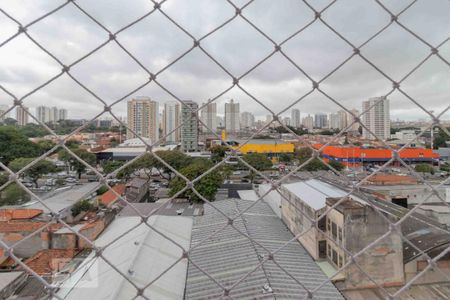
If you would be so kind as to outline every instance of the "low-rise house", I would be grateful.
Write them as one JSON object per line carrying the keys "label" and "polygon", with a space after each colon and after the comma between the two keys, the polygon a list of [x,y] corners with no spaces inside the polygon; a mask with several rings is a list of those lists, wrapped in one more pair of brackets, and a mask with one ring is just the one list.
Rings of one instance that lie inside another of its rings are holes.
{"label": "low-rise house", "polygon": [[126,193],[126,200],[129,202],[141,202],[145,198],[147,194],[149,189],[149,185],[148,180],[137,177],[134,177],[128,184],[127,182]]}
{"label": "low-rise house", "polygon": [[99,197],[99,200],[101,204],[107,207],[109,207],[115,204],[119,203],[123,205],[125,203],[121,203],[124,201],[120,201],[120,197],[118,197],[118,195],[123,196],[125,195],[126,188],[126,184],[116,184],[111,188],[115,191],[113,192],[110,190],[107,191]]}

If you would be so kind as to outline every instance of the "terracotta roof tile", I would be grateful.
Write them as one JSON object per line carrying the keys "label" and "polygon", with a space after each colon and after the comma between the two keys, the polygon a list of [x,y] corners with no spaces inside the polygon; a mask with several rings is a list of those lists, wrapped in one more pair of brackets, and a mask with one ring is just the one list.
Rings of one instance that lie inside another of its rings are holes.
{"label": "terracotta roof tile", "polygon": [[[99,197],[101,198],[100,199],[101,203],[107,206],[114,202],[118,197],[111,191],[109,190]],[[126,189],[126,185],[124,184],[118,184],[112,187],[112,188],[117,194],[122,195],[124,194]]]}
{"label": "terracotta roof tile", "polygon": [[27,219],[31,219],[41,214],[43,211],[39,209],[26,209],[19,208],[15,209],[0,209],[0,221],[17,220]]}
{"label": "terracotta roof tile", "polygon": [[[0,231],[1,233],[24,232],[33,232],[48,224],[46,222],[42,222],[22,221],[0,221]],[[63,225],[58,223],[54,223],[56,224],[51,224],[48,229],[51,231],[55,231],[63,227]]]}
{"label": "terracotta roof tile", "polygon": [[65,265],[71,261],[73,257],[77,255],[81,251],[77,249],[46,249],[40,251],[33,256],[25,260],[24,263],[39,275],[43,275],[50,274],[57,271],[61,270]]}

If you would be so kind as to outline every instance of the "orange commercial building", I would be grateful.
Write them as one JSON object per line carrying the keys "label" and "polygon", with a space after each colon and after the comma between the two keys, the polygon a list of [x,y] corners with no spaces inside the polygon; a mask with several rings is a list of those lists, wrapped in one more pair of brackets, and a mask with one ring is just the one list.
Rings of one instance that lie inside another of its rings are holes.
{"label": "orange commercial building", "polygon": [[[328,161],[337,161],[342,163],[347,166],[360,166],[370,164],[383,164],[390,160],[393,156],[392,150],[385,148],[369,148],[359,147],[337,146],[327,146],[321,151],[321,156]],[[407,163],[436,163],[440,156],[431,149],[419,148],[406,148],[399,151],[400,158]],[[316,149],[320,149],[323,145],[319,144],[315,144],[312,146]],[[392,164],[399,164],[399,162],[395,162]]]}

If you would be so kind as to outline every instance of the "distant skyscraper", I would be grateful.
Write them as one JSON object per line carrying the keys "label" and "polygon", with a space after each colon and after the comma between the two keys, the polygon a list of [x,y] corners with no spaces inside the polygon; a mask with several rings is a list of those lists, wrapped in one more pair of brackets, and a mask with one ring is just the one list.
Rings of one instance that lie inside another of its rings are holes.
{"label": "distant skyscraper", "polygon": [[164,107],[162,127],[163,127],[163,136],[165,136],[165,141],[168,143],[175,143],[179,142],[180,138],[180,132],[181,132],[180,128],[176,129],[180,124],[180,107],[179,103],[175,102],[171,102],[169,103],[165,103]]}
{"label": "distant skyscraper", "polygon": [[235,103],[233,99],[231,99],[229,103],[225,103],[225,128],[227,132],[232,133],[236,133],[240,131],[240,107],[239,103]]}
{"label": "distant skyscraper", "polygon": [[8,119],[8,114],[6,114],[6,111],[10,108],[6,105],[0,105],[0,122],[3,122],[7,117]]}
{"label": "distant skyscraper", "polygon": [[[378,138],[382,140],[387,140],[390,136],[390,119],[389,100],[384,97],[376,97],[362,102],[362,111],[366,113],[364,113],[362,123],[372,132],[370,132],[363,127],[363,138],[369,139],[373,139]],[[376,137],[371,134],[376,134]],[[369,110],[366,112],[364,111]]]}
{"label": "distant skyscraper", "polygon": [[59,117],[59,111],[57,107],[54,107],[50,108],[49,122],[56,123],[58,121]]}
{"label": "distant skyscraper", "polygon": [[67,120],[68,116],[68,112],[67,109],[60,109],[58,113],[58,121],[61,120]]}
{"label": "distant skyscraper", "polygon": [[310,131],[313,130],[314,124],[314,118],[312,116],[308,115],[308,116],[303,118],[302,120],[302,124],[304,127]]}
{"label": "distant skyscraper", "polygon": [[182,102],[187,105],[181,105],[181,120],[182,124],[181,133],[181,147],[182,151],[187,152],[193,152],[198,151],[198,114],[191,111],[198,109],[198,104],[193,101],[187,100]]}
{"label": "distant skyscraper", "polygon": [[347,112],[344,110],[340,110],[337,112],[339,119],[339,129],[341,130],[346,128],[347,126]]}
{"label": "distant skyscraper", "polygon": [[224,118],[220,116],[217,116],[217,126],[221,128],[224,128],[225,126],[224,122]]}
{"label": "distant skyscraper", "polygon": [[315,127],[318,128],[326,128],[327,126],[327,115],[322,113],[316,113],[315,116]]}
{"label": "distant skyscraper", "polygon": [[29,117],[26,111],[29,108],[25,107],[21,108],[23,107],[18,106],[17,108],[16,106],[16,115],[17,125],[19,126],[23,126],[29,123]]}
{"label": "distant skyscraper", "polygon": [[[213,103],[209,103],[201,109],[200,113],[200,117],[201,121],[209,128],[207,128],[202,125],[201,126],[202,132],[207,133],[211,131],[216,132],[217,130],[217,105],[214,101]],[[204,105],[206,104],[202,104],[202,106]]]}
{"label": "distant skyscraper", "polygon": [[291,110],[291,126],[296,128],[300,127],[301,123],[300,114],[300,110],[295,108]]}
{"label": "distant skyscraper", "polygon": [[[127,130],[127,139],[136,138],[137,135],[142,137],[149,138],[153,144],[154,143],[159,140],[159,107],[158,102],[153,101],[148,97],[138,97],[128,101],[127,106],[127,113],[128,127],[130,130]],[[137,134],[134,134],[131,130],[132,130]]]}
{"label": "distant skyscraper", "polygon": [[251,129],[254,127],[255,119],[254,115],[252,113],[248,112],[243,112],[242,114],[241,112],[240,123],[242,125],[240,125],[242,129]]}
{"label": "distant skyscraper", "polygon": [[347,126],[350,126],[349,131],[358,131],[360,124],[361,123],[355,122],[357,123],[352,123],[356,120],[355,119],[354,115],[355,116],[357,117],[359,115],[359,111],[357,109],[353,109],[349,111],[353,114],[347,113]]}
{"label": "distant skyscraper", "polygon": [[39,122],[46,123],[50,122],[50,108],[45,106],[38,106],[36,109],[36,116]]}
{"label": "distant skyscraper", "polygon": [[287,126],[291,126],[291,118],[289,117],[284,117],[283,120],[283,124]]}
{"label": "distant skyscraper", "polygon": [[329,119],[329,128],[332,129],[340,129],[339,114],[335,113],[331,113]]}

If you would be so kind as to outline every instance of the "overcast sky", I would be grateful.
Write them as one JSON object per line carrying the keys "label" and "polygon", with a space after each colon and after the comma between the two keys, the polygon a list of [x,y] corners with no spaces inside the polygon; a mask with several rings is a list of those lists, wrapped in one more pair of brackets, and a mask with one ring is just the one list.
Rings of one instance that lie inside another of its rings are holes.
{"label": "overcast sky", "polygon": [[[66,64],[70,64],[108,39],[107,33],[70,4],[51,16],[31,26],[28,30],[30,35]],[[148,75],[113,41],[71,69],[73,75],[107,102],[112,103],[147,81]],[[118,35],[117,39],[152,72],[157,72],[192,46],[192,39],[170,22],[160,12],[156,12]],[[60,66],[22,34],[0,48],[0,84],[20,98],[59,72]],[[202,46],[237,78],[274,50],[274,45],[239,17],[201,42]],[[241,80],[240,85],[275,112],[279,112],[310,90],[311,82],[285,58],[279,52]],[[231,85],[231,78],[199,49],[195,49],[158,76],[160,83],[181,99],[192,99],[199,102],[215,97]],[[319,21],[283,45],[283,51],[316,81],[320,80],[353,53],[353,49]],[[397,24],[393,25],[361,49],[362,54],[393,79],[399,80],[430,53],[430,49]],[[356,55],[340,69],[322,83],[321,88],[349,109],[361,109],[361,102],[367,98],[387,94],[393,84]],[[389,22],[391,17],[373,0],[339,0],[323,14],[323,19],[354,44],[359,45]],[[313,19],[314,13],[300,0],[256,0],[243,10],[243,14],[278,44]],[[450,106],[450,67],[434,55],[402,84],[402,89],[428,109],[440,112]],[[164,11],[198,39],[235,14],[234,8],[224,0],[169,0],[161,6]],[[76,84],[66,74],[26,99],[25,105],[35,107],[41,104],[68,108],[70,118],[91,118],[103,109],[103,105]],[[435,47],[450,36],[450,0],[420,0],[398,18],[402,23]],[[152,1],[79,0],[76,2],[111,31],[116,31],[152,9]],[[65,1],[12,0],[0,0],[0,7],[25,25]],[[409,120],[426,118],[426,114],[399,92],[391,94],[391,118]],[[241,104],[241,110],[263,116],[269,113],[236,87],[217,99],[219,114],[223,113],[225,102],[232,98]],[[320,112],[328,113],[336,111],[340,108],[318,92],[314,92],[295,106],[301,110],[302,114]],[[147,96],[162,103],[175,100],[159,87],[152,83],[134,94]],[[0,42],[17,32],[17,25],[0,13]],[[396,14],[412,1],[384,0],[385,5]],[[438,49],[442,56],[450,61],[450,40]],[[113,106],[113,111],[120,115],[126,115],[126,101]],[[12,99],[0,90],[0,104],[12,104]],[[329,1],[310,0],[311,4],[321,10]],[[235,1],[241,7],[246,1]],[[442,119],[450,119],[449,111]]]}

